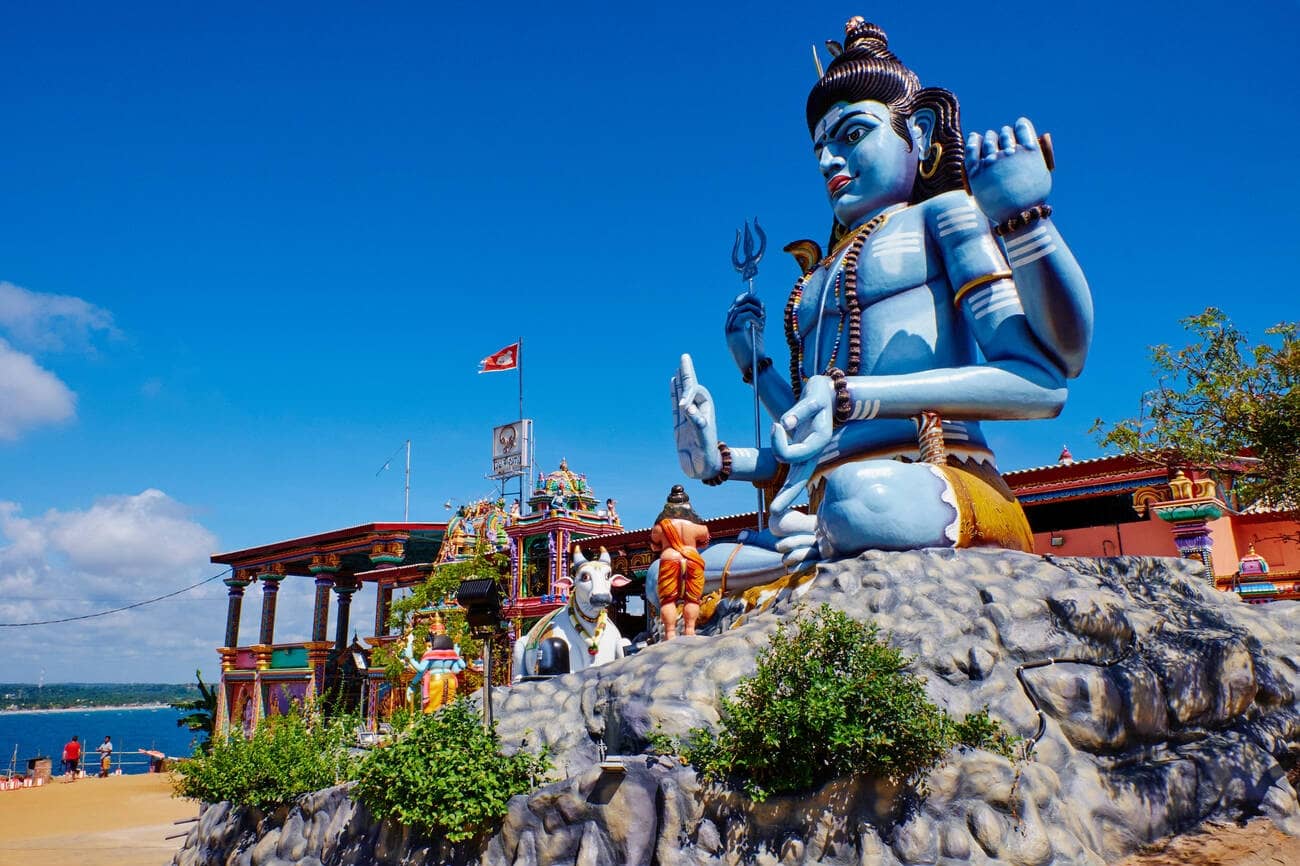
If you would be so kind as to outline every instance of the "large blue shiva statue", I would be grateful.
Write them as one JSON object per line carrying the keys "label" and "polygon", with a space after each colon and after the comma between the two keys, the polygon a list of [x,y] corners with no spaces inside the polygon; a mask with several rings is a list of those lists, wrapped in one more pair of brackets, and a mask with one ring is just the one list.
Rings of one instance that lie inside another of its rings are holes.
{"label": "large blue shiva statue", "polygon": [[[768,489],[769,526],[734,545],[713,545],[704,554],[711,589],[721,580],[730,590],[754,585],[815,561],[847,557],[869,549],[993,546],[1030,550],[1031,536],[1022,511],[998,473],[978,421],[1054,417],[1064,405],[1067,379],[1080,375],[1092,335],[1092,305],[1086,279],[1050,217],[1052,153],[1028,120],[967,137],[963,147],[956,97],[947,90],[921,87],[916,75],[889,50],[885,32],[859,17],[847,22],[845,44],[829,43],[834,58],[807,98],[807,121],[835,220],[827,255],[811,240],[788,245],[804,269],[785,306],[785,333],[790,355],[788,381],[764,349],[765,308],[751,292],[737,298],[726,317],[726,342],[746,382],[756,375],[759,398],[774,421],[769,449],[732,448],[719,440],[712,400],[685,354],[672,385],[678,453],[685,473],[710,485],[738,479]],[[793,509],[807,495],[808,511]]]}

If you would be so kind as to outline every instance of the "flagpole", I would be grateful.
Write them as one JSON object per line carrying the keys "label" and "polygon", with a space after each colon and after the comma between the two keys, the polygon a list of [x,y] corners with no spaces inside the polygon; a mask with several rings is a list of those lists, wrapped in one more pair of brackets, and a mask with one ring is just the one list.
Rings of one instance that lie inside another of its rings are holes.
{"label": "flagpole", "polygon": [[[519,337],[518,359],[519,409],[520,429],[522,434],[524,429],[523,374],[522,351],[523,337]],[[531,472],[531,454],[523,453],[523,472],[519,478],[519,488],[518,497],[521,504],[524,497],[524,485]],[[525,446],[530,450],[532,446],[531,440]]]}
{"label": "flagpole", "polygon": [[405,442],[406,448],[406,461],[405,480],[404,503],[404,522],[409,522],[409,501],[410,483],[411,461],[411,440],[409,439]]}

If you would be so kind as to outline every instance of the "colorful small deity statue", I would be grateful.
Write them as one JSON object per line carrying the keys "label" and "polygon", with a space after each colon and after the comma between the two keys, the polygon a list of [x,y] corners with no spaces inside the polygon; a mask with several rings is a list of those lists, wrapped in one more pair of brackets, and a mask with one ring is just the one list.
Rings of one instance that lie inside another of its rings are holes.
{"label": "colorful small deity statue", "polygon": [[607,497],[606,504],[606,516],[607,522],[611,525],[622,525],[616,508],[616,500]]}
{"label": "colorful small deity statue", "polygon": [[[962,140],[957,99],[948,90],[921,87],[917,75],[894,55],[881,28],[855,17],[847,23],[844,46],[829,42],[834,58],[808,95],[806,119],[834,219],[828,254],[811,240],[789,245],[803,271],[785,305],[784,330],[790,358],[788,379],[765,351],[765,306],[749,291],[734,300],[725,323],[726,342],[745,382],[757,378],[758,396],[774,421],[769,448],[730,447],[719,439],[712,399],[686,354],[672,383],[677,445],[684,472],[711,485],[734,479],[767,487],[770,498],[768,529],[742,537],[740,545],[715,545],[705,555],[711,585],[728,569],[728,587],[745,588],[817,561],[852,556],[869,549],[994,546],[1030,551],[1031,535],[1022,511],[996,469],[979,421],[1054,417],[1064,405],[1067,380],[1081,373],[1092,334],[1092,301],[1084,275],[1050,216],[1052,150],[1027,119]],[[807,512],[793,508],[806,495]]]}
{"label": "colorful small deity statue", "polygon": [[461,656],[459,649],[446,634],[445,624],[439,614],[435,613],[424,652],[418,661],[413,657],[414,634],[408,634],[403,656],[409,666],[416,674],[408,690],[408,699],[414,703],[416,683],[420,688],[420,707],[422,712],[431,713],[455,699],[459,686],[458,674],[466,669],[466,663]]}
{"label": "colorful small deity statue", "polygon": [[705,561],[698,549],[709,543],[709,529],[695,512],[682,485],[674,485],[651,531],[651,550],[659,553],[658,564],[657,595],[663,628],[663,640],[675,638],[679,609],[681,614],[684,635],[694,635],[703,596]]}
{"label": "colorful small deity statue", "polygon": [[521,506],[520,502],[517,498],[511,505],[508,516],[508,522],[511,524],[517,523],[520,518],[521,514]]}

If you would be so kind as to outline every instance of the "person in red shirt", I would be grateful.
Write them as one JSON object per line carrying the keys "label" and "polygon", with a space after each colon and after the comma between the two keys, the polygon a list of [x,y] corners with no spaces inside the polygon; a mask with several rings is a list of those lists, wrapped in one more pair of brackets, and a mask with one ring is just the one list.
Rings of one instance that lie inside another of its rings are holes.
{"label": "person in red shirt", "polygon": [[74,735],[71,740],[65,746],[63,752],[63,759],[65,770],[65,774],[70,776],[69,781],[75,781],[81,757],[81,746],[78,740],[78,737]]}

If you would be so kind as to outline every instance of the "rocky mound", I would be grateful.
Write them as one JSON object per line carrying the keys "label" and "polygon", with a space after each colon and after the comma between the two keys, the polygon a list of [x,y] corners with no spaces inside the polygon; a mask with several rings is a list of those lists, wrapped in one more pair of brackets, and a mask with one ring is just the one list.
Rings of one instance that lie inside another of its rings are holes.
{"label": "rocky mound", "polygon": [[[601,668],[493,693],[503,742],[548,743],[564,780],[515,800],[501,830],[477,851],[459,851],[374,826],[340,791],[332,797],[348,816],[304,817],[301,806],[256,828],[267,858],[249,857],[249,843],[209,845],[203,836],[228,831],[232,818],[202,822],[176,860],[178,866],[229,861],[339,863],[480,860],[486,864],[723,863],[930,864],[938,863],[1099,864],[1115,860],[1146,842],[1188,830],[1207,818],[1236,819],[1263,812],[1287,832],[1300,832],[1300,807],[1286,776],[1300,729],[1294,691],[1300,678],[1300,605],[1280,602],[1256,608],[1210,588],[1193,563],[1165,558],[1054,559],[1001,551],[878,552],[821,568],[815,581],[780,597],[721,636],[678,639]],[[721,697],[754,668],[755,657],[781,620],[824,602],[877,625],[909,654],[936,702],[958,716],[985,706],[1019,735],[1039,736],[1032,760],[1015,764],[984,752],[957,753],[927,778],[924,797],[868,779],[834,780],[814,794],[753,803],[733,793],[698,784],[689,768],[642,755],[650,732],[683,734],[693,726],[717,724]],[[295,822],[340,827],[328,847],[288,845],[267,839]],[[622,775],[597,767],[602,748],[627,757]]]}

